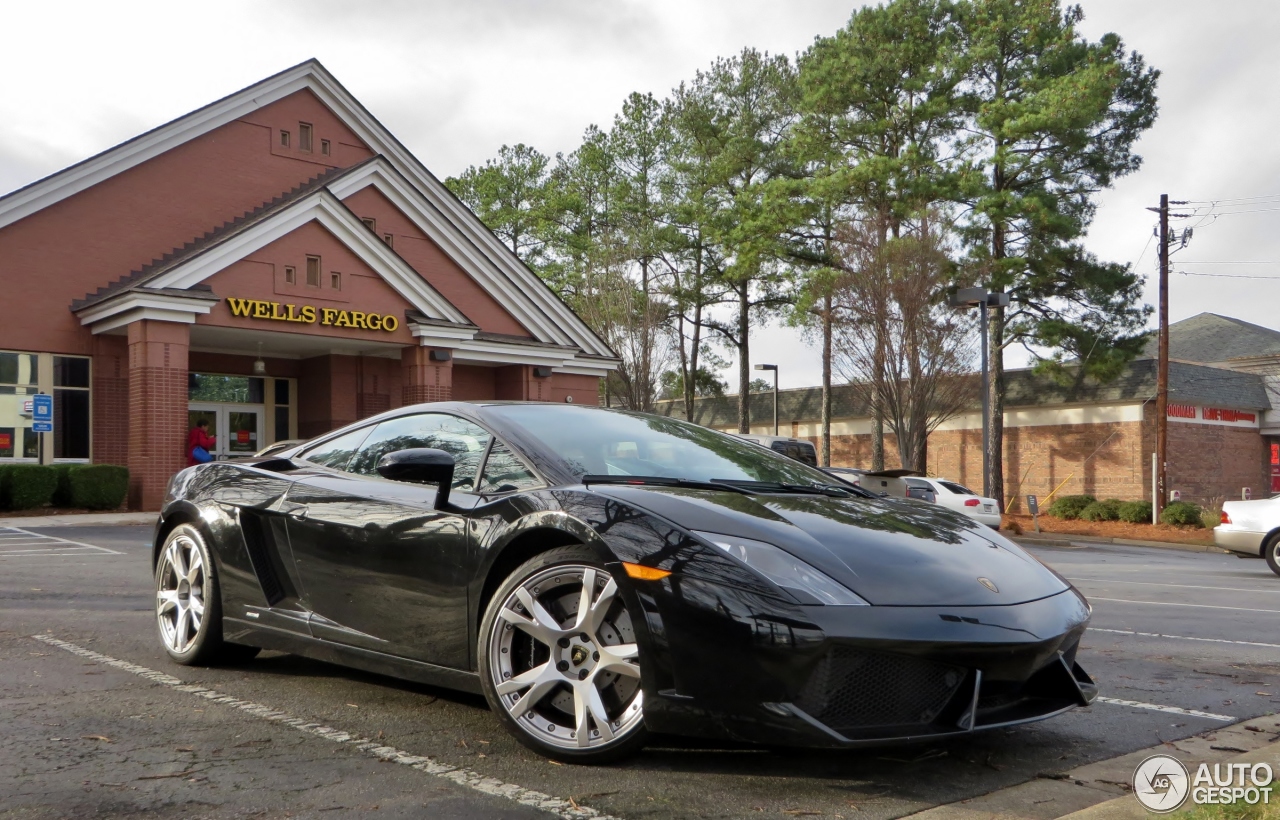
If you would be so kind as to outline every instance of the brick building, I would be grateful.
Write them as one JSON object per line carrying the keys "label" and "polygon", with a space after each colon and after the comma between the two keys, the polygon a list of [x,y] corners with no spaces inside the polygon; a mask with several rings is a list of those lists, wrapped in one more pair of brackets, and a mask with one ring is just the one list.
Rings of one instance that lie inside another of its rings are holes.
{"label": "brick building", "polygon": [[[1280,411],[1280,361],[1280,332],[1207,312],[1170,326],[1169,465],[1169,489],[1179,490],[1186,499],[1210,504],[1240,497],[1246,487],[1256,498],[1280,492]],[[1065,385],[1027,369],[1007,371],[1004,455],[1006,497],[1018,505],[1026,494],[1046,495],[1061,484],[1060,494],[1085,493],[1124,500],[1150,498],[1155,429],[1156,362],[1154,343],[1115,380],[1104,384],[1085,377]],[[976,394],[972,408],[940,425],[928,441],[927,466],[929,474],[981,487],[981,417]],[[870,467],[872,419],[851,388],[839,385],[833,389],[832,465]],[[820,388],[803,388],[779,392],[780,433],[820,442]],[[694,420],[717,429],[735,431],[737,395],[696,401]],[[772,393],[764,392],[751,396],[752,433],[773,433]],[[885,434],[885,466],[900,466],[893,434]],[[684,417],[683,401],[663,402],[660,412]]]}
{"label": "brick building", "polygon": [[[90,461],[130,466],[132,507],[157,509],[168,477],[185,464],[187,431],[200,417],[210,420],[220,456],[252,452],[276,440],[311,436],[395,406],[431,400],[501,398],[596,403],[598,380],[617,365],[610,349],[316,61],[311,60],[0,198],[0,461]],[[54,433],[41,436],[33,432],[30,395],[54,394]]]}

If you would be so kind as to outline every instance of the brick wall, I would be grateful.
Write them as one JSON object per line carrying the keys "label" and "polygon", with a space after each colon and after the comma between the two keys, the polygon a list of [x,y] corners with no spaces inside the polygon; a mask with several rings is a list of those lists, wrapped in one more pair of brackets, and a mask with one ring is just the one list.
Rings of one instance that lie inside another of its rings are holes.
{"label": "brick wall", "polygon": [[129,385],[128,442],[127,465],[130,471],[129,505],[134,510],[159,510],[169,478],[187,465],[188,411],[187,386],[189,325],[139,319],[128,326]]}
{"label": "brick wall", "polygon": [[453,360],[441,362],[430,360],[431,348],[417,347],[408,347],[401,350],[401,405],[405,406],[422,403],[453,400]]}
{"label": "brick wall", "polygon": [[92,462],[103,464],[127,465],[129,457],[129,345],[126,337],[101,335],[94,337],[91,392],[92,440]]}
{"label": "brick wall", "polygon": [[1183,499],[1215,507],[1224,500],[1239,500],[1243,488],[1250,487],[1254,498],[1265,498],[1270,494],[1269,451],[1263,438],[1256,429],[1169,422],[1168,427],[1168,443],[1169,461],[1167,469],[1168,490],[1181,490]]}

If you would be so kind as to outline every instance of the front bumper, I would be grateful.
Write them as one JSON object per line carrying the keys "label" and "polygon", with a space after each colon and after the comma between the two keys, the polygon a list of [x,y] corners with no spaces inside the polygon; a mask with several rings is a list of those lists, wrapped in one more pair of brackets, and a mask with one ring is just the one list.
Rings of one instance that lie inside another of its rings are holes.
{"label": "front bumper", "polygon": [[1214,541],[1216,546],[1235,552],[1257,557],[1262,557],[1262,545],[1265,533],[1228,528],[1227,526],[1219,526],[1214,529]]}
{"label": "front bumper", "polygon": [[758,598],[744,611],[727,601],[721,586],[718,605],[723,624],[692,610],[693,595],[647,607],[650,635],[660,612],[666,649],[656,680],[646,681],[646,724],[655,731],[779,745],[841,747],[932,739],[1043,719],[1092,702],[1098,688],[1074,659],[1090,615],[1086,604],[1073,590],[1019,605],[978,607],[792,607],[774,602],[766,608]]}

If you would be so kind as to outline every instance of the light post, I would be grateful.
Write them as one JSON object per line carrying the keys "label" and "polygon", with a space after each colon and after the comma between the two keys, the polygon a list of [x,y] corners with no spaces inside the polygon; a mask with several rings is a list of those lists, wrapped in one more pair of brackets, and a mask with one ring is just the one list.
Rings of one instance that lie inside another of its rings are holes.
{"label": "light post", "polygon": [[988,354],[988,313],[990,307],[1001,307],[1010,305],[1010,296],[1002,292],[992,292],[980,287],[960,288],[950,299],[951,306],[959,308],[977,307],[980,319],[981,348],[982,446],[983,492],[984,497],[989,497],[991,492],[991,478],[989,453],[990,441],[989,397],[990,385]]}
{"label": "light post", "polygon": [[775,364],[756,364],[753,369],[761,371],[772,371],[774,376],[773,397],[773,409],[774,435],[777,436],[779,428],[778,403],[778,366]]}

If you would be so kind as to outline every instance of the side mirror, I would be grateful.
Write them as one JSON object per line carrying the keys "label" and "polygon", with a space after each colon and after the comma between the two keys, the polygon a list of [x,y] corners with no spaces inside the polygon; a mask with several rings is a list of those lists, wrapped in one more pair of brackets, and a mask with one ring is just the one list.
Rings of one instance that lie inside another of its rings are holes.
{"label": "side mirror", "polygon": [[455,467],[455,457],[446,451],[430,448],[412,448],[389,453],[381,457],[376,468],[380,476],[391,480],[415,483],[438,484],[435,509],[443,509],[447,506]]}

